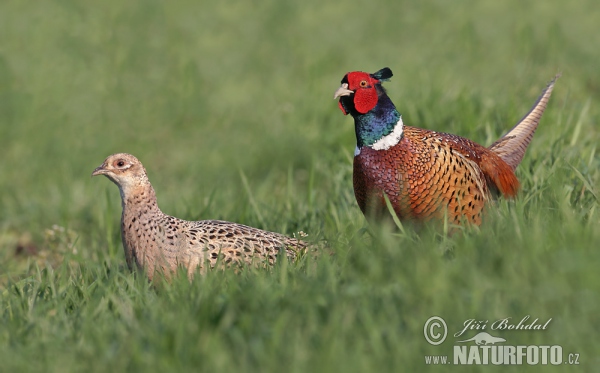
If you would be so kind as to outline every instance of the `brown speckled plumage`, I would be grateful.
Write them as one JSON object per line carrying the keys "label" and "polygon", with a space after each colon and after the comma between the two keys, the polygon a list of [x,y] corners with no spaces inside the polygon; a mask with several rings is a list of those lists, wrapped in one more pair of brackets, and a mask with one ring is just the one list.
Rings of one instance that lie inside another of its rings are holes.
{"label": "brown speckled plumage", "polygon": [[146,171],[140,161],[130,154],[120,153],[109,156],[101,166],[96,169],[92,175],[105,175],[119,187],[121,195],[123,211],[121,221],[122,240],[127,263],[130,269],[137,268],[145,269],[151,280],[158,269],[168,277],[179,267],[186,268],[190,277],[198,270],[203,271],[207,266],[214,267],[218,262],[224,265],[239,263],[254,264],[273,264],[280,250],[284,250],[288,258],[294,259],[307,248],[307,244],[300,240],[239,224],[219,220],[185,221],[165,214],[159,209],[154,189],[147,178]]}
{"label": "brown speckled plumage", "polygon": [[450,222],[457,224],[468,223],[479,225],[487,202],[494,194],[511,198],[517,195],[519,184],[514,172],[523,157],[551,95],[557,76],[542,93],[528,114],[524,116],[514,128],[488,148],[460,136],[407,126],[403,124],[400,115],[380,84],[392,76],[391,70],[385,68],[375,73],[354,72],[346,74],[335,94],[343,114],[351,114],[354,118],[357,137],[357,147],[354,160],[353,181],[356,200],[365,215],[385,215],[387,210],[384,195],[387,195],[396,214],[402,220],[424,221],[434,219],[441,220],[446,216]]}

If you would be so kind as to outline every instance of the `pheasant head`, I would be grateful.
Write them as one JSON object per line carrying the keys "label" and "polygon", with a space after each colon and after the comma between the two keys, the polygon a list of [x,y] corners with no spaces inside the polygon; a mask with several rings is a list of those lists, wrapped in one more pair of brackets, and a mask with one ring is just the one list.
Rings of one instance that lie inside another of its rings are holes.
{"label": "pheasant head", "polygon": [[334,95],[334,99],[339,98],[339,107],[345,115],[350,114],[355,115],[354,112],[357,114],[365,114],[374,109],[378,102],[378,89],[382,91],[381,82],[388,80],[393,76],[392,71],[386,67],[373,74],[358,71],[347,73],[342,80],[341,85]]}
{"label": "pheasant head", "polygon": [[141,162],[133,155],[125,153],[119,153],[108,156],[103,164],[93,171],[92,176],[104,175],[119,187],[124,202],[126,197],[134,195],[138,192],[152,187],[147,176],[146,171]]}
{"label": "pheasant head", "polygon": [[[358,71],[347,73],[341,81],[341,85],[334,94],[334,99],[339,99],[339,107],[345,115],[350,114],[354,118],[358,150],[365,145],[378,149],[386,149],[398,142],[402,134],[402,127],[401,116],[390,99],[381,83],[390,79],[393,75],[391,70],[386,67],[372,74]],[[393,137],[388,138],[389,134]]]}

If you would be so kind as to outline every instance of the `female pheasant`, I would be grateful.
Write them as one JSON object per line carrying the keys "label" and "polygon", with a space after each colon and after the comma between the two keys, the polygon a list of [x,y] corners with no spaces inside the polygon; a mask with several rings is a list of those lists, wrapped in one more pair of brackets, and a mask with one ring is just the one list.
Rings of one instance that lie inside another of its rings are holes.
{"label": "female pheasant", "polygon": [[140,161],[131,154],[119,153],[107,157],[103,164],[93,171],[92,176],[104,175],[119,187],[122,205],[121,229],[123,245],[127,263],[130,269],[137,267],[145,270],[151,281],[156,270],[160,270],[167,278],[180,266],[186,268],[191,278],[197,269],[204,270],[207,263],[212,268],[219,260],[222,264],[241,263],[274,263],[279,252],[283,252],[292,259],[306,250],[307,243],[278,234],[239,224],[219,220],[187,221],[164,214],[158,207],[155,192]]}
{"label": "female pheasant", "polygon": [[373,74],[362,72],[351,72],[345,75],[338,90],[334,93],[334,99],[339,98],[339,107],[345,115],[350,114],[354,118],[357,143],[354,159],[353,181],[356,200],[364,215],[380,215],[386,213],[385,193],[388,197],[395,212],[400,219],[422,221],[447,218],[454,224],[470,223],[480,225],[485,204],[493,194],[501,194],[506,197],[513,197],[517,194],[519,183],[514,172],[523,157],[549,99],[557,77],[548,85],[527,115],[511,130],[488,148],[462,137],[403,125],[402,118],[381,84],[393,76],[390,68],[384,68]]}

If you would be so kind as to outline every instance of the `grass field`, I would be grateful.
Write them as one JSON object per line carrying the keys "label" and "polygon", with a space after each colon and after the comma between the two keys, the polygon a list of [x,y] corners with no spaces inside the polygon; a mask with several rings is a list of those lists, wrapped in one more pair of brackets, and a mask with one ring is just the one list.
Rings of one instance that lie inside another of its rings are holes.
{"label": "grass field", "polygon": [[[513,345],[561,345],[565,353],[580,353],[579,366],[505,366],[497,371],[598,371],[600,322],[600,172],[600,66],[600,9],[595,2],[445,1],[224,1],[218,2],[109,0],[91,5],[72,0],[32,2],[5,0],[0,7],[0,372],[214,371],[305,372],[482,371],[486,366],[432,367],[425,364],[425,355],[452,355],[454,336],[467,318],[492,321],[506,317],[552,319],[546,331],[493,331]],[[368,226],[353,199],[351,162],[355,143],[352,119],[343,116],[332,97],[346,71],[375,71],[388,65],[396,75],[385,85],[407,124],[458,134],[488,145],[514,125],[558,71],[562,73],[542,122],[518,172],[523,187],[516,201],[498,201],[482,227],[448,238],[433,227],[399,232],[387,226]],[[89,178],[93,169],[114,152],[131,152],[145,164],[164,212],[186,219],[224,219],[288,234],[303,230],[314,241],[327,241],[331,253],[293,263],[281,262],[271,270],[247,269],[238,274],[214,271],[189,283],[183,274],[170,283],[152,286],[126,269],[119,233],[120,206],[118,189],[104,178]],[[427,343],[422,330],[427,319],[437,314],[449,325],[448,340],[437,347]]]}

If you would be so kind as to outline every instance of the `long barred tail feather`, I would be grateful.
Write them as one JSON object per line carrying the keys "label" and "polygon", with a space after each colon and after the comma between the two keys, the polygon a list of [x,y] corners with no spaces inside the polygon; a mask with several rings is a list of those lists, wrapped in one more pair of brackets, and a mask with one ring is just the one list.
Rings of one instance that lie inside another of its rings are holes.
{"label": "long barred tail feather", "polygon": [[522,160],[526,150],[533,136],[544,111],[546,107],[554,87],[555,83],[561,74],[557,74],[544,90],[528,113],[506,134],[494,143],[488,148],[498,155],[514,170],[515,170]]}

